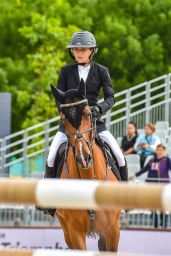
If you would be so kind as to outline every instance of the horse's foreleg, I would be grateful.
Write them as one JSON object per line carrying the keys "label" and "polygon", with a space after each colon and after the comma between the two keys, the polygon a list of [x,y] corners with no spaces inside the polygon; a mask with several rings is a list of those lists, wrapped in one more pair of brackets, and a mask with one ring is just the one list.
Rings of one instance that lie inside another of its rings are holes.
{"label": "horse's foreleg", "polygon": [[69,230],[69,234],[70,238],[73,248],[74,249],[82,250],[86,250],[86,234],[78,230],[74,229],[74,227],[73,227]]}
{"label": "horse's foreleg", "polygon": [[104,237],[105,236],[99,235],[98,246],[99,251],[106,251],[106,241]]}
{"label": "horse's foreleg", "polygon": [[118,248],[119,241],[120,235],[120,233],[119,222],[117,221],[114,226],[111,227],[109,231],[106,235],[106,250],[109,251],[117,252]]}
{"label": "horse's foreleg", "polygon": [[64,219],[58,214],[57,215],[57,216],[61,225],[61,226],[63,230],[65,241],[67,245],[69,248],[69,249],[73,249],[73,248],[70,238],[68,227]]}

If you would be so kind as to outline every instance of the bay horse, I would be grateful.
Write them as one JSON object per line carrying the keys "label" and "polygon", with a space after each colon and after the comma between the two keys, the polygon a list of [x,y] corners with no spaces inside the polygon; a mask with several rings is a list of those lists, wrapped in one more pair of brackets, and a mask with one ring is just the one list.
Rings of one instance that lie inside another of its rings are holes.
{"label": "bay horse", "polygon": [[[87,102],[85,88],[85,84],[82,79],[79,86],[77,89],[73,89],[63,92],[57,89],[51,84],[51,89],[56,101],[60,103],[61,118],[65,128],[65,132],[68,138],[68,145],[66,153],[66,160],[62,168],[61,179],[66,179],[70,178],[73,179],[108,180],[118,182],[116,175],[112,172],[111,167],[107,168],[107,162],[101,148],[95,143],[95,132],[96,128],[92,118],[91,110]],[[100,237],[98,242],[99,250],[117,252],[120,234],[119,221],[121,210],[116,208],[115,210],[100,210],[94,211],[90,209],[86,210],[56,209],[56,213],[64,233],[64,236],[66,243],[70,249],[77,249],[86,250],[86,236],[92,232]]]}

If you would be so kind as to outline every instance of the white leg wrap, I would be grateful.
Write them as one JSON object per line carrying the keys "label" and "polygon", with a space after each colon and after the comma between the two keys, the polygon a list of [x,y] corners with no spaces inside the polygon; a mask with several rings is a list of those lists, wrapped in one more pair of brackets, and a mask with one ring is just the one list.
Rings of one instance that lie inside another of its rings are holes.
{"label": "white leg wrap", "polygon": [[55,159],[56,154],[58,149],[60,145],[66,141],[67,141],[67,137],[65,133],[58,131],[54,138],[50,147],[49,153],[47,159],[47,164],[49,167],[53,167]]}
{"label": "white leg wrap", "polygon": [[119,166],[125,166],[125,160],[122,152],[117,142],[113,136],[109,131],[103,131],[97,134],[100,136],[101,140],[102,139],[110,146],[113,152],[116,157],[119,164]]}

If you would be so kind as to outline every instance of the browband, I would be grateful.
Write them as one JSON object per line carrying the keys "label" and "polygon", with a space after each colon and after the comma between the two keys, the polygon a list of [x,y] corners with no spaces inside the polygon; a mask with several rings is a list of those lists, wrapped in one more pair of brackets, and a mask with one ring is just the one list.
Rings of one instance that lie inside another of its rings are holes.
{"label": "browband", "polygon": [[60,108],[70,107],[82,104],[83,103],[88,103],[88,100],[86,99],[83,100],[71,103],[65,104],[60,104]]}

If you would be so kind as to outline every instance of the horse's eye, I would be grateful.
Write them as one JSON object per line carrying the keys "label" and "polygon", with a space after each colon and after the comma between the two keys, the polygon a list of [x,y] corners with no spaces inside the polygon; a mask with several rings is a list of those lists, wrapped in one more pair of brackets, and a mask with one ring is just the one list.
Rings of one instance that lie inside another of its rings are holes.
{"label": "horse's eye", "polygon": [[91,117],[91,113],[89,111],[88,113],[84,113],[85,118],[88,119]]}

